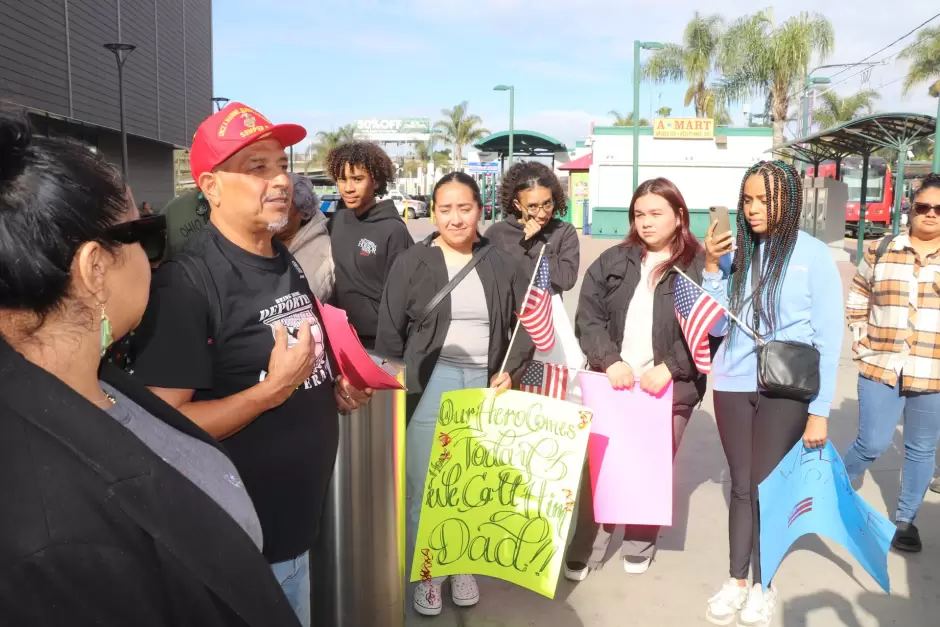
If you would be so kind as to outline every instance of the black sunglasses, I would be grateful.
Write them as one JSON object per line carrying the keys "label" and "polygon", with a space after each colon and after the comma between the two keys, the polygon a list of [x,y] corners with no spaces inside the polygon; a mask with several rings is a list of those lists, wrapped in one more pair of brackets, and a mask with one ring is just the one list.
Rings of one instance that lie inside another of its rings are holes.
{"label": "black sunglasses", "polygon": [[147,255],[149,261],[154,262],[162,260],[165,251],[167,240],[166,216],[162,215],[155,215],[113,225],[106,229],[108,236],[123,244],[129,244],[140,243]]}
{"label": "black sunglasses", "polygon": [[932,209],[940,217],[940,204],[936,205],[932,205],[925,202],[916,202],[912,204],[912,209],[916,215],[920,216],[927,215]]}

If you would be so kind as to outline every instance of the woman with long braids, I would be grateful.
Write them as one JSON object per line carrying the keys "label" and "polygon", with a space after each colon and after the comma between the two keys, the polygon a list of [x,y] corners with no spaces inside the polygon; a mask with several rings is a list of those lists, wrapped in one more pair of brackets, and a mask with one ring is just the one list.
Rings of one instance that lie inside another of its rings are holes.
{"label": "woman with long braids", "polygon": [[[728,316],[716,324],[711,335],[725,336],[713,360],[714,407],[717,425],[731,475],[731,499],[729,515],[730,579],[708,602],[706,617],[712,624],[727,625],[736,620],[741,627],[761,627],[771,622],[778,593],[761,575],[758,487],[799,440],[810,450],[824,446],[827,440],[827,421],[833,396],[842,337],[842,296],[839,271],[826,245],[798,229],[803,198],[801,177],[792,166],[781,161],[759,162],[744,175],[738,205],[736,242],[729,233],[715,237],[713,224],[705,236],[707,254],[702,287],[749,329],[743,329]],[[758,357],[752,331],[764,342],[779,340],[811,345],[819,354],[819,389],[808,402],[769,392],[758,385]],[[723,277],[715,260],[733,249],[734,255],[730,277]],[[750,589],[747,582],[749,573],[753,581]]]}

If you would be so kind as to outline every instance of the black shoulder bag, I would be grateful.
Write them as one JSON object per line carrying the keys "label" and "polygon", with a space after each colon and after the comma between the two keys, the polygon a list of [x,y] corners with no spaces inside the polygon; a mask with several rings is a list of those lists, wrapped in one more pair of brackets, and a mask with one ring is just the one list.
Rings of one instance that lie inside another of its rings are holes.
{"label": "black shoulder bag", "polygon": [[758,364],[758,385],[764,390],[775,395],[807,403],[818,394],[820,386],[820,353],[813,345],[800,342],[778,340],[764,341],[759,338],[760,319],[754,304],[757,298],[760,278],[760,269],[758,248],[756,245],[751,259],[752,287],[751,303],[753,312],[753,328]]}
{"label": "black shoulder bag", "polygon": [[491,248],[491,244],[485,244],[476,250],[468,262],[430,301],[415,321],[413,328],[418,328],[427,318],[453,290],[457,285],[461,283],[464,279],[487,254]]}

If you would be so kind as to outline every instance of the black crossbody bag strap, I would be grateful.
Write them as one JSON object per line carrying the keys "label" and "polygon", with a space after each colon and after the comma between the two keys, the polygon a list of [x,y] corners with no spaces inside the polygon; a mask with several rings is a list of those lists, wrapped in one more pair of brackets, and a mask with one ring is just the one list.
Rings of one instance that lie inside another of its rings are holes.
{"label": "black crossbody bag strap", "polygon": [[466,265],[434,296],[415,321],[415,328],[419,327],[427,318],[453,290],[475,267],[491,249],[491,245],[487,244],[479,248],[472,256]]}
{"label": "black crossbody bag strap", "polygon": [[751,257],[751,286],[752,288],[751,303],[753,315],[753,330],[755,335],[759,336],[760,317],[755,306],[758,298],[758,291],[760,279],[759,245],[755,243]]}

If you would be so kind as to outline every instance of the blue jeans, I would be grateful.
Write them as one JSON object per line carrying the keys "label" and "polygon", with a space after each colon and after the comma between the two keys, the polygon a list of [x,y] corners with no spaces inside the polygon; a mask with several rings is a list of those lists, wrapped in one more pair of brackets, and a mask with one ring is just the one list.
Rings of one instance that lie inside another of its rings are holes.
{"label": "blue jeans", "polygon": [[891,444],[896,427],[903,411],[904,421],[903,433],[905,452],[902,474],[901,491],[895,521],[913,523],[933,476],[938,437],[940,437],[940,393],[908,393],[900,391],[900,383],[894,388],[882,383],[876,382],[860,375],[858,379],[859,421],[859,435],[846,452],[844,460],[850,481],[854,481],[863,474],[870,464],[884,453]]}
{"label": "blue jeans", "polygon": [[309,551],[295,558],[271,565],[274,575],[303,627],[311,627],[311,610],[310,605],[311,591],[310,584]]}
{"label": "blue jeans", "polygon": [[[426,481],[442,395],[447,392],[468,389],[488,387],[487,369],[483,368],[461,368],[439,363],[435,367],[408,425],[406,439],[406,459],[407,493],[410,514],[409,537],[413,546],[415,542],[425,489]],[[447,577],[436,577],[432,580],[437,584],[442,583]]]}

